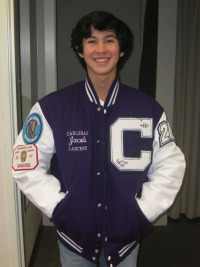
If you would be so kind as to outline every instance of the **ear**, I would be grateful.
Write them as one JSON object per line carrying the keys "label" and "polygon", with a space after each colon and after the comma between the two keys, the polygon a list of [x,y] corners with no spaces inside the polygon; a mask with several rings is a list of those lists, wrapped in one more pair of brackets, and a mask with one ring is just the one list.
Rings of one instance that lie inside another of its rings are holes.
{"label": "ear", "polygon": [[82,58],[84,58],[84,55],[82,53],[78,52],[79,48],[80,47],[76,46],[76,51],[77,49],[78,55]]}
{"label": "ear", "polygon": [[82,58],[84,58],[84,55],[83,54],[78,52],[78,55]]}
{"label": "ear", "polygon": [[121,52],[119,56],[122,57],[123,57],[125,53],[123,52]]}

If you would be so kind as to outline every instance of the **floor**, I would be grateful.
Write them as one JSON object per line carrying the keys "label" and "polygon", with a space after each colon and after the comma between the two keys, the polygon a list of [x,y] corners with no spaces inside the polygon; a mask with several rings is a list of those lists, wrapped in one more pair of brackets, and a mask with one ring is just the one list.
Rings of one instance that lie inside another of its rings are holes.
{"label": "floor", "polygon": [[[138,267],[200,267],[200,218],[193,220],[189,220],[184,215],[178,220],[168,219],[168,226],[155,226],[152,230],[142,241],[140,245],[140,250],[138,258]],[[59,260],[59,250],[58,252],[56,233],[54,227],[41,227],[34,250],[29,267],[61,267]]]}

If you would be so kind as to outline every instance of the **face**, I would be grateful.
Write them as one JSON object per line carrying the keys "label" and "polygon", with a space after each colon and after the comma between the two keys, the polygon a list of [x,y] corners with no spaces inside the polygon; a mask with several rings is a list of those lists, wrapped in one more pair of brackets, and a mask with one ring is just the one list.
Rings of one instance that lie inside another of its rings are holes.
{"label": "face", "polygon": [[100,75],[100,76],[104,75],[109,75],[115,77],[117,69],[117,64],[119,60],[124,54],[122,51],[120,54],[120,49],[118,39],[113,31],[98,31],[92,27],[91,36],[88,38],[83,39],[83,54],[79,53],[80,57],[84,58],[87,66],[87,70],[90,78],[94,78]]}

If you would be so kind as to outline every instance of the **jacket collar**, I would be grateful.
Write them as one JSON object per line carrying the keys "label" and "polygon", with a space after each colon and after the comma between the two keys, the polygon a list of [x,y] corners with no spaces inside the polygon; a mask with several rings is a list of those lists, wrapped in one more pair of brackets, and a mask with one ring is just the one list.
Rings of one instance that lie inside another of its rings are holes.
{"label": "jacket collar", "polygon": [[[104,106],[107,107],[114,105],[116,101],[118,95],[119,89],[119,82],[117,78],[118,77],[116,77],[111,86],[107,97],[105,102]],[[90,101],[97,105],[100,105],[99,99],[94,88],[92,83],[87,74],[87,76],[85,82],[85,89],[87,94]]]}

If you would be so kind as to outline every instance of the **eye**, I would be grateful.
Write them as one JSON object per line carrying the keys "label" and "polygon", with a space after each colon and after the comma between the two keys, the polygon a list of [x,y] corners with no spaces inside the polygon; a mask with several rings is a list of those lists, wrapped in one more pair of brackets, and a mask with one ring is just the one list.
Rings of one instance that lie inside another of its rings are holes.
{"label": "eye", "polygon": [[109,39],[105,41],[108,43],[113,43],[115,41],[113,39]]}
{"label": "eye", "polygon": [[95,44],[97,42],[94,40],[88,40],[87,44],[88,43],[91,44]]}

